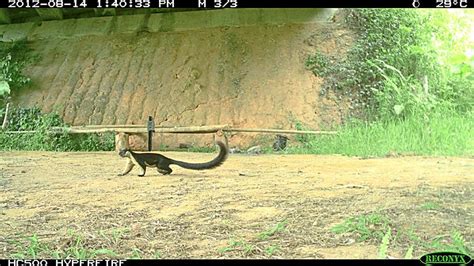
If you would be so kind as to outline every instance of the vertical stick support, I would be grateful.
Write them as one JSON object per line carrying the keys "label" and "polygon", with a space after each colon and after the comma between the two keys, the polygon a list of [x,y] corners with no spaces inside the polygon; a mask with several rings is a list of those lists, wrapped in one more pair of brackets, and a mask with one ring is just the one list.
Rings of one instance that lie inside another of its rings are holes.
{"label": "vertical stick support", "polygon": [[151,151],[152,149],[152,142],[153,134],[155,131],[155,124],[153,119],[151,115],[150,117],[149,115],[147,123],[148,139],[148,151]]}

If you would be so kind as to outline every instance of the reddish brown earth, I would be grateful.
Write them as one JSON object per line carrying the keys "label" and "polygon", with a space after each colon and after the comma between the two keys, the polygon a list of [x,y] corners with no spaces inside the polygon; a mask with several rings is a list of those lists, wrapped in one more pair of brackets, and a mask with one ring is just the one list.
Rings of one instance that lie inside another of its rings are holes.
{"label": "reddish brown earth", "polygon": [[[33,88],[18,97],[16,103],[23,106],[40,106],[44,112],[56,111],[71,125],[124,124],[144,124],[148,116],[153,116],[157,126],[192,126],[226,124],[236,127],[293,129],[296,122],[300,122],[315,130],[321,126],[340,122],[347,112],[345,101],[330,93],[327,97],[320,97],[319,92],[322,81],[305,68],[305,62],[308,56],[318,51],[331,55],[343,56],[352,43],[353,34],[335,22],[215,28],[175,32],[166,32],[73,37],[64,39],[53,38],[36,40],[29,44],[40,57],[39,61],[27,69],[26,74],[33,79]],[[201,135],[186,136],[180,135],[170,135],[163,139],[157,139],[155,145],[165,144],[174,147],[181,143],[201,145],[212,144],[212,140]],[[255,135],[240,134],[231,136],[232,144],[247,146],[255,144]],[[143,144],[143,140],[136,137],[135,142]]]}
{"label": "reddish brown earth", "polygon": [[[10,257],[30,247],[25,237],[37,236],[41,244],[46,246],[38,256],[51,256],[52,250],[65,251],[73,247],[90,252],[106,248],[116,253],[101,256],[127,258],[138,254],[143,258],[242,258],[377,258],[379,242],[374,239],[359,242],[356,233],[336,234],[330,231],[332,227],[358,215],[379,214],[387,218],[394,233],[399,232],[398,239],[389,246],[388,255],[402,258],[410,245],[407,235],[418,236],[421,242],[427,243],[438,237],[447,240],[454,229],[464,236],[466,247],[474,249],[474,200],[474,160],[467,158],[439,158],[411,157],[364,159],[338,156],[290,155],[232,155],[220,168],[198,172],[175,167],[172,176],[162,176],[151,168],[145,177],[137,177],[138,170],[134,169],[129,176],[117,177],[125,162],[114,153],[0,152],[0,257]],[[209,160],[214,154],[168,152],[169,157],[196,162]],[[415,244],[413,256],[418,257],[431,249]],[[260,237],[262,233],[274,228],[278,223],[284,226],[268,238]],[[426,208],[431,204],[437,208]]]}

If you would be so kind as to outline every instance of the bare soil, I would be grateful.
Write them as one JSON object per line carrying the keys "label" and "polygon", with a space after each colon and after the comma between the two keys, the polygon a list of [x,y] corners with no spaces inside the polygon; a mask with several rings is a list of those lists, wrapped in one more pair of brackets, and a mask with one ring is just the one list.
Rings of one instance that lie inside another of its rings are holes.
{"label": "bare soil", "polygon": [[[38,106],[46,113],[56,111],[69,125],[145,124],[149,116],[153,117],[157,126],[192,126],[226,124],[236,127],[257,128],[277,128],[292,129],[298,121],[312,129],[340,123],[348,111],[346,97],[329,92],[326,98],[319,94],[322,80],[305,67],[307,57],[319,51],[331,55],[343,56],[353,42],[353,33],[337,23],[321,23],[254,26],[204,29],[187,31],[132,34],[115,34],[103,36],[86,36],[60,40],[54,39],[36,40],[31,46],[41,59],[27,68],[26,73],[33,80],[33,89],[23,92],[15,98],[17,106]],[[171,146],[186,143],[199,146],[212,145],[212,140],[201,134],[189,135],[173,135],[155,138],[155,146],[166,145]],[[247,133],[228,136],[234,145],[251,146],[256,137]],[[131,144],[135,149],[146,148],[146,138],[132,137]]]}
{"label": "bare soil", "polygon": [[[448,236],[454,230],[458,230],[464,237],[467,246],[473,251],[474,205],[474,158],[444,158],[406,157],[366,159],[337,156],[291,155],[233,155],[218,169],[202,171],[185,170],[176,166],[171,176],[163,176],[149,168],[146,177],[137,177],[138,170],[134,169],[128,176],[116,177],[126,162],[111,152],[89,153],[18,152],[0,152],[0,257],[10,257],[28,245],[26,238],[34,235],[51,250],[66,250],[73,246],[89,250],[110,249],[122,258],[138,255],[143,258],[270,258],[376,258],[379,244],[374,238],[359,242],[357,233],[336,234],[330,231],[332,227],[358,215],[376,213],[388,218],[391,228],[399,232],[399,239],[389,247],[389,256],[401,257],[409,247],[406,232],[411,232],[423,242],[429,242],[438,236]],[[200,163],[211,158],[214,154],[167,152],[168,157]],[[420,256],[429,249],[415,245],[414,256]],[[269,231],[278,224],[283,225],[283,230]],[[439,208],[423,208],[428,204],[436,204]],[[269,237],[261,237],[265,231]]]}

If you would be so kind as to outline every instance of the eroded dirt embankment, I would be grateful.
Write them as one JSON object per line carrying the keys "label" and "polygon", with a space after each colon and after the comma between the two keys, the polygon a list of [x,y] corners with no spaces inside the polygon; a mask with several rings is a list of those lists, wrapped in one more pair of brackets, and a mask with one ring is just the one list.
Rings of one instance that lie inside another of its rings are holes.
{"label": "eroded dirt embankment", "polygon": [[[42,58],[25,72],[33,79],[35,89],[22,94],[17,100],[18,105],[28,106],[39,105],[44,112],[57,111],[72,125],[104,124],[144,124],[149,115],[154,117],[157,126],[191,126],[227,124],[237,127],[260,128],[293,128],[296,120],[316,130],[322,124],[329,124],[339,121],[346,111],[344,101],[330,95],[326,97],[320,97],[319,92],[321,81],[305,68],[306,57],[318,51],[329,54],[342,55],[352,43],[353,35],[339,24],[329,21],[317,23],[208,28],[176,32],[146,32],[72,37],[63,39],[49,38],[35,40],[31,46]],[[200,135],[185,136],[168,135],[156,139],[155,145],[165,144],[176,147],[180,142],[212,146],[212,138]],[[251,133],[232,136],[232,145],[250,145],[257,141]],[[134,142],[145,143],[138,137]]]}

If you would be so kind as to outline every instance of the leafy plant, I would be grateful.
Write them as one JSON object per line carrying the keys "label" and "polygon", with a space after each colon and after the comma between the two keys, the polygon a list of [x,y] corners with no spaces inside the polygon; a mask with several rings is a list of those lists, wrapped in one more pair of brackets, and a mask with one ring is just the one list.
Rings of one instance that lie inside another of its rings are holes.
{"label": "leafy plant", "polygon": [[272,245],[266,248],[265,249],[265,253],[269,256],[271,256],[279,250],[279,247],[275,245]]}
{"label": "leafy plant", "polygon": [[331,64],[329,57],[319,52],[314,55],[309,55],[305,63],[305,66],[315,74],[316,76],[321,77],[326,77],[331,73],[330,62]]}
{"label": "leafy plant", "polygon": [[230,239],[227,246],[224,247],[219,249],[220,254],[221,253],[225,253],[230,251],[234,251],[236,249],[240,247],[243,247],[249,244],[244,240],[240,240]]}
{"label": "leafy plant", "polygon": [[373,213],[375,214],[360,215],[356,217],[350,218],[342,223],[335,226],[331,228],[331,232],[338,234],[351,232],[357,234],[359,241],[364,241],[370,239],[374,239],[381,240],[385,234],[385,231],[388,230],[388,219],[382,215]]}
{"label": "leafy plant", "polygon": [[427,202],[420,206],[422,207],[419,207],[423,210],[436,210],[441,208],[441,207],[438,203],[434,202]]}
{"label": "leafy plant", "polygon": [[31,50],[27,45],[26,41],[19,41],[21,42],[6,43],[4,42],[0,43],[0,108],[2,108],[11,93],[24,88],[31,82],[30,78],[26,77],[22,72],[26,65],[37,59],[37,56],[31,52]]}
{"label": "leafy plant", "polygon": [[283,222],[278,222],[275,226],[259,234],[259,238],[262,240],[265,240],[276,234],[276,233],[284,231],[288,223],[286,222],[288,221],[281,221]]}
{"label": "leafy plant", "polygon": [[387,231],[383,237],[379,248],[379,252],[378,257],[383,259],[387,257],[387,253],[390,241],[391,235],[391,229],[389,228],[388,227]]}
{"label": "leafy plant", "polygon": [[413,253],[414,247],[412,244],[408,249],[406,253],[405,254],[404,259],[412,259],[413,257]]}
{"label": "leafy plant", "polygon": [[330,57],[320,52],[309,56],[304,64],[318,76],[325,79],[321,90],[322,94],[331,89],[336,89],[351,98],[353,114],[359,114],[358,110],[363,111],[369,119],[398,119],[407,115],[419,114],[438,106],[441,113],[446,109],[453,109],[465,113],[471,111],[474,100],[473,56],[467,54],[467,48],[472,41],[467,37],[473,34],[465,29],[471,29],[472,13],[463,13],[465,17],[447,15],[445,11],[426,11],[399,9],[346,9],[346,25],[359,34],[355,43],[345,58]]}
{"label": "leafy plant", "polygon": [[10,88],[10,87],[7,81],[3,79],[4,80],[0,80],[0,96],[4,96],[9,95],[11,91]]}
{"label": "leafy plant", "polygon": [[256,239],[250,242],[243,239],[238,240],[230,239],[227,246],[218,249],[218,252],[222,254],[230,252],[238,252],[246,256],[251,254],[260,252],[268,256],[273,256],[279,249],[280,251],[280,246],[276,244],[268,244],[276,239],[269,239],[277,234],[284,231],[286,229],[288,222],[285,220],[278,223],[272,227],[258,234]]}
{"label": "leafy plant", "polygon": [[130,258],[133,259],[141,259],[142,250],[141,252],[141,250],[137,248],[133,248],[132,250],[132,254]]}
{"label": "leafy plant", "polygon": [[162,255],[160,251],[155,251],[154,256],[155,259],[161,259],[162,257]]}
{"label": "leafy plant", "polygon": [[457,230],[453,230],[449,236],[449,239],[446,238],[446,236],[438,236],[434,238],[432,242],[427,245],[430,249],[434,249],[436,251],[444,251],[459,252],[461,253],[470,255],[471,254],[471,250],[466,246],[465,240],[461,233]]}
{"label": "leafy plant", "polygon": [[42,114],[40,108],[35,107],[31,108],[12,108],[9,117],[9,122],[6,131],[33,131],[29,133],[19,134],[11,134],[4,132],[0,132],[0,149],[7,150],[37,150],[60,151],[90,151],[113,150],[115,145],[113,134],[71,134],[63,133],[51,134],[52,127],[66,127],[66,125],[57,113]]}
{"label": "leafy plant", "polygon": [[[387,231],[383,237],[379,246],[378,257],[382,259],[384,259],[388,257],[388,251],[390,243],[390,241],[392,238],[392,229],[388,227]],[[414,247],[412,244],[408,249],[405,254],[404,259],[412,259],[413,257],[413,253]]]}

